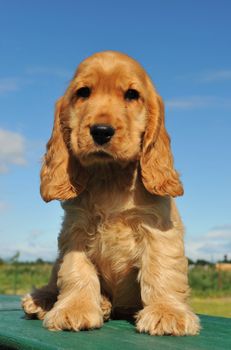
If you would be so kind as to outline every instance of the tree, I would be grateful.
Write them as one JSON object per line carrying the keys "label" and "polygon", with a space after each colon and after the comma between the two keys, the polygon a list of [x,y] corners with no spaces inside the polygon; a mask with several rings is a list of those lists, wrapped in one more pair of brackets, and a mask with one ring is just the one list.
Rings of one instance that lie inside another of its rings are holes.
{"label": "tree", "polygon": [[189,258],[188,259],[188,265],[194,265],[195,264],[193,260]]}
{"label": "tree", "polygon": [[202,259],[198,259],[196,262],[196,265],[200,265],[203,266],[208,265],[212,265],[212,263],[206,260]]}

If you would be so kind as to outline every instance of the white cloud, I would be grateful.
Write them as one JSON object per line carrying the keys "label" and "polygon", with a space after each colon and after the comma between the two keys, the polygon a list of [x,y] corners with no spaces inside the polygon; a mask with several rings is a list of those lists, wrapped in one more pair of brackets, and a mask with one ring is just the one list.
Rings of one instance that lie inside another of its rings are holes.
{"label": "white cloud", "polygon": [[227,69],[229,70],[218,70],[210,71],[202,73],[201,74],[198,79],[199,82],[209,82],[207,83],[214,82],[219,82],[224,81],[231,80],[231,70]]}
{"label": "white cloud", "polygon": [[3,94],[9,92],[18,91],[20,87],[19,79],[17,78],[1,78],[0,81],[0,94]]}
{"label": "white cloud", "polygon": [[41,75],[52,76],[60,78],[71,79],[72,77],[72,73],[65,69],[56,67],[50,67],[38,66],[34,66],[36,67],[31,67],[27,68],[26,73],[30,75]]}
{"label": "white cloud", "polygon": [[20,254],[19,260],[24,261],[33,261],[41,257],[44,260],[51,261],[55,260],[57,253],[57,244],[56,239],[47,241],[45,231],[38,229],[34,229],[30,231],[25,239],[21,239],[21,241],[15,241],[14,244],[10,244],[5,241],[1,243],[0,248],[0,257],[7,260],[14,256],[16,252],[19,252]]}
{"label": "white cloud", "polygon": [[5,212],[9,207],[8,203],[4,201],[0,201],[0,213]]}
{"label": "white cloud", "polygon": [[13,256],[18,252],[20,253],[19,260],[24,261],[33,261],[39,258],[40,258],[47,261],[54,261],[57,255],[57,250],[55,246],[56,245],[49,244],[45,242],[41,243],[36,243],[35,242],[33,246],[27,243],[23,242],[21,243],[17,243],[12,246],[2,246],[1,244],[0,251],[0,257],[4,259],[9,259]]}
{"label": "white cloud", "polygon": [[34,80],[33,78],[40,76],[55,77],[67,80],[71,80],[73,73],[63,68],[55,67],[33,66],[35,67],[30,67],[26,69],[23,76],[15,77],[10,77],[0,78],[0,95],[3,95],[7,93],[14,92],[19,90],[23,87],[29,85],[34,84]]}
{"label": "white cloud", "polygon": [[166,107],[172,108],[183,109],[188,109],[202,107],[206,106],[208,103],[208,98],[204,98],[199,96],[190,96],[192,97],[174,98],[166,101]]}
{"label": "white cloud", "polygon": [[0,129],[0,173],[4,173],[8,171],[10,165],[13,164],[21,166],[26,164],[25,153],[25,146],[26,142],[24,137],[20,134],[16,132],[13,132],[8,130]]}
{"label": "white cloud", "polygon": [[231,257],[231,225],[226,225],[218,227],[212,228],[208,233],[203,234],[196,239],[188,239],[186,242],[186,255],[194,260],[201,259],[205,259],[210,261],[213,260],[215,261],[223,259],[223,258],[226,253],[230,259]]}
{"label": "white cloud", "polygon": [[179,109],[186,110],[190,109],[207,108],[231,108],[231,96],[230,98],[226,98],[213,96],[187,96],[189,97],[173,98],[165,101],[165,104],[167,108],[172,109]]}
{"label": "white cloud", "polygon": [[227,82],[231,81],[231,69],[214,69],[212,70],[206,70],[196,73],[190,73],[182,75],[176,77],[177,80],[184,80],[190,81],[197,84],[206,83],[210,84],[215,83],[220,83]]}
{"label": "white cloud", "polygon": [[206,235],[207,238],[218,239],[230,239],[231,241],[231,225],[223,225],[225,226],[221,226],[215,227],[209,231]]}

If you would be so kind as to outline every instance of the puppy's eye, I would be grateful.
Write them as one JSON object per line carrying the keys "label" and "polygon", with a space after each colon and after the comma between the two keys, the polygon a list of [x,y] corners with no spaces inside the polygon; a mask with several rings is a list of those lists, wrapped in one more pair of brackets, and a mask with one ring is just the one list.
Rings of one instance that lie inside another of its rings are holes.
{"label": "puppy's eye", "polygon": [[82,87],[77,90],[77,97],[86,98],[88,98],[89,97],[91,93],[91,89],[90,88],[86,86],[87,87]]}
{"label": "puppy's eye", "polygon": [[140,95],[139,96],[139,92],[137,90],[133,89],[128,89],[125,93],[124,97],[125,99],[130,101],[131,100],[138,100]]}

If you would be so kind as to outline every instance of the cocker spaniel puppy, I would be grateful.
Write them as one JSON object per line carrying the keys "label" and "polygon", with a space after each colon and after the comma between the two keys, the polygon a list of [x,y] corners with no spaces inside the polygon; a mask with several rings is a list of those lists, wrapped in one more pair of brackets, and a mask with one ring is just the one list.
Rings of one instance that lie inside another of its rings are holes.
{"label": "cocker spaniel puppy", "polygon": [[187,260],[184,253],[183,234],[184,229],[173,198],[183,194],[183,188],[173,164],[173,158],[170,147],[170,140],[165,128],[163,103],[146,72],[135,60],[121,53],[108,51],[93,55],[82,62],[78,68],[65,94],[57,101],[53,131],[48,144],[41,172],[41,195],[45,201],[61,200],[65,215],[58,241],[59,253],[48,285],[24,297],[23,306],[26,314],[30,317],[36,316],[44,321],[44,326],[51,330],[77,330],[100,328],[108,318],[125,318],[135,316],[137,331],[156,335],[193,335],[199,332],[199,321],[186,302],[189,292],[187,273]]}

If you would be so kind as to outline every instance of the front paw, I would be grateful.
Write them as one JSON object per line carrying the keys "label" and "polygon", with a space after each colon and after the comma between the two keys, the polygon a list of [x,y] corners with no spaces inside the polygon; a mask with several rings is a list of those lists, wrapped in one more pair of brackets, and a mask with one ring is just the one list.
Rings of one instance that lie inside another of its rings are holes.
{"label": "front paw", "polygon": [[55,293],[48,291],[44,288],[40,288],[42,289],[35,290],[32,294],[28,294],[23,297],[21,301],[22,308],[23,308],[27,318],[37,318],[41,320],[45,317],[46,313],[52,308],[57,298],[57,296]]}
{"label": "front paw", "polygon": [[33,318],[38,317],[39,319],[43,319],[45,315],[45,311],[38,305],[35,303],[33,298],[31,294],[28,294],[24,296],[21,301],[22,308],[23,308],[27,318]]}
{"label": "front paw", "polygon": [[71,330],[75,331],[84,330],[88,330],[102,327],[103,321],[103,316],[99,307],[93,306],[73,305],[64,305],[60,306],[56,305],[51,311],[49,311],[46,315],[44,319],[43,325],[50,330]]}
{"label": "front paw", "polygon": [[187,305],[174,305],[161,303],[159,304],[157,303],[146,307],[138,313],[137,318],[137,324],[136,324],[138,332],[145,332],[151,335],[173,335],[177,336],[190,335],[195,335],[199,333],[200,327],[199,320],[197,316],[191,311]]}

